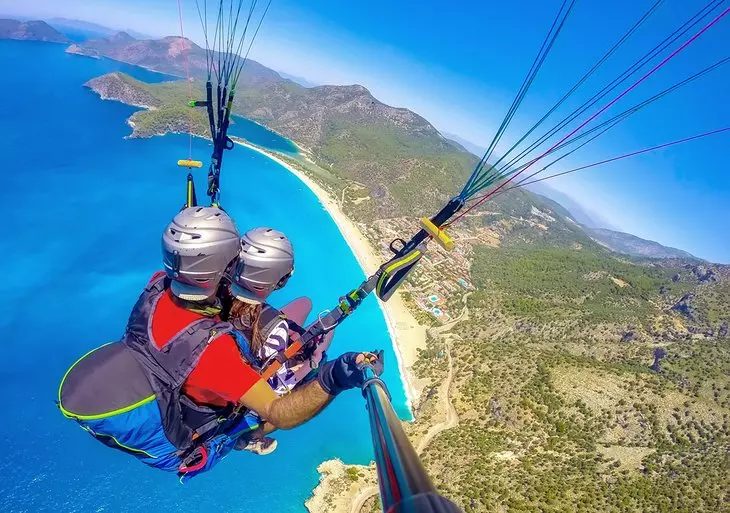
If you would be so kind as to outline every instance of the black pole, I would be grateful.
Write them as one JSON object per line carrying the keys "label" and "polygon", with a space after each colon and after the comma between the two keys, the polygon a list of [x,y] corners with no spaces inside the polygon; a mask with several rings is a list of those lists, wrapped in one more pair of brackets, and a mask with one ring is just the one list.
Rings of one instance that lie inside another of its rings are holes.
{"label": "black pole", "polygon": [[447,499],[437,493],[416,452],[408,439],[398,418],[392,407],[388,393],[383,382],[375,376],[371,369],[366,369],[367,380],[363,390],[367,405],[375,454],[381,500],[384,513],[461,513],[460,509]]}
{"label": "black pole", "polygon": [[186,188],[186,201],[185,208],[197,206],[197,199],[195,189],[194,181],[193,177],[190,172],[187,177]]}

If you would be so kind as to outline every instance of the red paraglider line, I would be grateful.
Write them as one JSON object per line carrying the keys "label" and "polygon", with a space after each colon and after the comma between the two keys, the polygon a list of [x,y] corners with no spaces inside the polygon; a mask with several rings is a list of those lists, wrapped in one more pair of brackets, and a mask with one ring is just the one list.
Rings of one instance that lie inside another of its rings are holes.
{"label": "red paraglider line", "polygon": [[728,7],[698,32],[624,91],[555,144],[521,170],[513,175],[499,186],[488,193],[476,199],[477,201],[451,221],[443,225],[444,227],[453,224],[469,212],[491,197],[502,189],[525,171],[552,151],[558,146],[574,135],[584,127],[629,93],[697,39],[730,12],[730,7]]}

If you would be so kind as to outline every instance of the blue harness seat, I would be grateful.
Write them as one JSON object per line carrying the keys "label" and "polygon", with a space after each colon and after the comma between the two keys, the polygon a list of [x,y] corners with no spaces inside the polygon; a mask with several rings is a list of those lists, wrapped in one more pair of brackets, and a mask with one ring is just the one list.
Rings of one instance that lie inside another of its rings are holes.
{"label": "blue harness seat", "polygon": [[[87,432],[106,445],[132,455],[149,466],[178,474],[182,482],[212,468],[232,450],[240,437],[258,428],[260,421],[255,414],[239,410],[232,405],[224,408],[213,408],[196,404],[182,393],[182,386],[196,365],[203,352],[214,339],[232,332],[232,325],[209,318],[198,319],[184,328],[160,350],[152,339],[152,313],[167,287],[165,276],[151,282],[139,298],[130,316],[125,333],[121,340],[90,351],[73,364],[64,376],[59,387],[58,404],[63,415],[74,420]],[[242,355],[248,359],[248,347],[241,347]],[[237,336],[239,346],[248,344],[242,337]]]}

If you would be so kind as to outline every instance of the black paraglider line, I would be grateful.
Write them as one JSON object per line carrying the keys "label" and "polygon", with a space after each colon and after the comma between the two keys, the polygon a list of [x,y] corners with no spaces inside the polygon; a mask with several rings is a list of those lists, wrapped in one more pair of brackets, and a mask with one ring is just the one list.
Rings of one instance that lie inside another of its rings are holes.
{"label": "black paraglider line", "polygon": [[207,11],[207,0],[204,0],[204,9],[202,13],[199,4],[199,0],[196,0],[195,4],[202,27],[203,32],[205,41],[206,67],[208,74],[207,79],[210,83],[211,77],[210,52],[208,34]]}
{"label": "black paraglider line", "polygon": [[[730,61],[730,57],[726,57],[712,65],[677,83],[647,99],[627,109],[621,113],[603,122],[588,130],[584,131],[561,144],[547,154],[549,155],[586,137],[591,134],[600,130],[599,133],[551,162],[518,182],[520,184],[541,173],[548,169],[560,161],[574,153],[605,133],[646,106],[673,92],[683,86],[711,72]],[[499,178],[504,178],[525,168],[533,163],[533,160],[513,170],[508,174],[503,175]]]}
{"label": "black paraglider line", "polygon": [[[698,12],[692,16],[678,28],[612,81],[559,122],[553,127],[508,162],[493,172],[494,165],[482,178],[478,187],[465,187],[461,197],[468,198],[488,187],[497,181],[518,172],[522,169],[530,166],[542,157],[541,156],[513,169],[513,166],[523,158],[536,149],[581,115],[650,61],[706,17],[725,0],[712,0]],[[473,173],[480,173],[479,164]],[[511,148],[503,157],[512,152]]]}
{"label": "black paraglider line", "polygon": [[511,147],[491,166],[495,168],[510,154],[570,97],[632,36],[660,6],[666,0],[657,0],[645,14],[603,55],[545,114]]}
{"label": "black paraglider line", "polygon": [[493,196],[497,196],[508,191],[557,177],[592,168],[624,159],[672,146],[681,144],[702,138],[730,131],[730,127],[718,129],[662,144],[640,150],[635,151],[593,163],[543,177],[535,180],[527,181],[538,173],[536,172],[512,186],[498,192]]}
{"label": "black paraglider line", "polygon": [[[205,42],[207,76],[206,87],[206,101],[191,102],[191,106],[205,106],[213,144],[213,150],[208,172],[208,186],[207,193],[211,200],[211,205],[219,205],[220,197],[220,175],[224,151],[234,148],[233,141],[227,136],[237,83],[249,53],[271,4],[269,0],[262,14],[255,31],[250,40],[246,55],[242,57],[240,53],[243,49],[250,24],[256,10],[257,0],[252,0],[238,42],[237,38],[240,17],[244,1],[239,0],[234,12],[234,0],[230,0],[227,11],[224,7],[224,0],[219,0],[212,45],[210,43],[207,10],[207,0],[203,0],[203,7],[201,11],[200,2],[196,0],[196,8],[203,30]],[[216,79],[215,92],[212,83],[213,74]]]}
{"label": "black paraglider line", "polygon": [[[564,14],[562,13],[568,0],[564,0],[540,48],[513,101],[488,147],[476,167],[464,188],[465,191],[472,187],[473,183],[478,181],[478,176],[484,166],[487,165],[488,160],[510,123],[536,77],[560,32],[576,0],[572,0],[568,9]],[[490,169],[486,174],[489,174]]]}
{"label": "black paraglider line", "polygon": [[533,164],[541,159],[552,151],[558,146],[574,135],[584,127],[603,113],[661,68],[687,47],[693,43],[717,23],[730,12],[730,8],[727,8],[718,15],[693,36],[683,43],[680,47],[676,49],[630,86],[573,130],[527,166],[515,173],[496,188],[482,196],[475,198],[475,202],[464,211],[459,214],[456,218],[446,224],[447,226],[452,224],[495,194],[502,189],[530,167]]}
{"label": "black paraglider line", "polygon": [[260,29],[262,25],[264,18],[268,12],[272,2],[272,0],[269,0],[259,21],[259,23],[250,41],[248,48],[240,65],[238,69],[234,74],[235,79],[234,84],[237,85],[238,79],[240,75],[242,69],[244,65],[247,60],[252,47],[254,41],[257,36]]}
{"label": "black paraglider line", "polygon": [[[555,164],[574,153],[603,134],[631,116],[646,106],[658,100],[685,85],[716,69],[722,65],[730,61],[730,57],[726,57],[697,73],[677,83],[617,115],[610,119],[603,122],[595,127],[576,136],[557,147],[554,152],[602,128],[600,132],[578,146],[552,161],[539,170],[534,172],[528,176],[521,179],[516,185],[522,184],[538,174],[543,172]],[[511,187],[505,190],[510,190],[514,187]]]}

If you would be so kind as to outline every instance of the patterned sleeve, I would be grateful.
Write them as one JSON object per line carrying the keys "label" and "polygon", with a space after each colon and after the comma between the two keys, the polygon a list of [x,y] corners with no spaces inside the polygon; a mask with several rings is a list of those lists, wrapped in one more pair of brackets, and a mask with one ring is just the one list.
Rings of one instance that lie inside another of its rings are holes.
{"label": "patterned sleeve", "polygon": [[[269,357],[277,352],[285,350],[289,341],[289,328],[286,321],[282,320],[270,333],[262,349],[262,355],[264,359]],[[290,361],[283,365],[277,372],[275,376],[270,379],[269,383],[277,394],[281,395],[289,392],[296,384],[295,371],[301,364]]]}
{"label": "patterned sleeve", "polygon": [[285,320],[281,320],[279,324],[276,325],[269,335],[262,348],[262,356],[264,359],[278,352],[286,349],[288,342],[289,336],[288,334],[289,330],[287,322]]}

